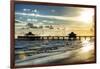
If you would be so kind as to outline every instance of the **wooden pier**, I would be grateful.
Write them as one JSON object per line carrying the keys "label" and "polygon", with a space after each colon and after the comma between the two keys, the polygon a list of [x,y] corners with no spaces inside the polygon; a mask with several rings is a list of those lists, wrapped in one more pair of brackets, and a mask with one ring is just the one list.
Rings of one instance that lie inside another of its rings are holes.
{"label": "wooden pier", "polygon": [[[68,40],[69,36],[39,36],[40,38],[40,40]],[[15,52],[15,54],[21,57],[28,55],[35,54],[45,53],[47,49],[44,50],[36,52],[38,51],[25,51],[19,52]],[[88,40],[95,39],[95,36],[77,36],[76,39],[79,40],[85,40],[90,39]],[[54,46],[53,50],[55,48]],[[37,40],[39,40],[38,38]],[[48,49],[50,49],[49,47]],[[57,51],[56,50],[56,52],[57,52]]]}
{"label": "wooden pier", "polygon": [[[40,36],[40,39],[45,40],[51,40],[49,39],[56,40],[62,40],[60,39],[64,40],[68,39],[69,36]],[[84,40],[88,39],[92,39],[96,37],[94,36],[77,36],[76,39],[79,40],[84,39]]]}

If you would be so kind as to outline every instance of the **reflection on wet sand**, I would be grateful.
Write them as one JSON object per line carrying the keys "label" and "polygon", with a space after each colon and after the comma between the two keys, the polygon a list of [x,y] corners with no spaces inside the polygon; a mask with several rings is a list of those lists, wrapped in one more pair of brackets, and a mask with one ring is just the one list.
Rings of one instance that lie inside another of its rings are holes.
{"label": "reflection on wet sand", "polygon": [[90,43],[90,42],[86,40],[87,41],[83,41],[82,43],[82,47],[76,50],[73,50],[73,54],[74,53],[71,57],[70,55],[68,59],[65,59],[67,58],[60,60],[60,62],[57,61],[56,63],[60,64],[58,63],[62,64],[60,63],[64,64],[75,63],[80,63],[93,62],[95,61],[94,46],[94,43]]}
{"label": "reflection on wet sand", "polygon": [[[94,49],[94,41],[92,40],[88,40],[74,41],[70,41],[70,44],[68,41],[64,40],[53,40],[55,41],[50,40],[47,40],[43,41],[35,41],[29,42],[29,46],[28,47],[24,45],[23,47],[24,47],[24,50],[23,49],[22,47],[20,50],[22,49],[23,52],[21,52],[20,53],[21,54],[18,54],[19,52],[17,49],[16,54],[17,52],[16,64],[17,66],[24,65],[39,65],[43,64],[41,65],[50,64],[48,65],[53,64],[62,64],[77,63],[92,62],[95,60]],[[25,54],[24,52],[26,52],[26,51],[28,52]],[[28,50],[28,49],[32,49],[28,51],[27,50]],[[25,47],[26,49],[25,51]],[[21,57],[18,57],[19,56]]]}

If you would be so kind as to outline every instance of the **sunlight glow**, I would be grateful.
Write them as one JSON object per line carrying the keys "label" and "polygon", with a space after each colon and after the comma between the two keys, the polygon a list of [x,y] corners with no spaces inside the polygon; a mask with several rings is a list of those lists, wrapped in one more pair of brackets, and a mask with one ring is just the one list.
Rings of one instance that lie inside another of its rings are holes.
{"label": "sunlight glow", "polygon": [[94,49],[93,45],[88,42],[90,41],[86,40],[82,43],[83,47],[81,48],[81,52],[88,52],[93,49]]}
{"label": "sunlight glow", "polygon": [[93,18],[92,18],[94,14],[94,10],[90,8],[85,8],[85,10],[84,8],[82,12],[81,12],[79,17],[78,17],[80,21],[81,21],[87,24],[91,22],[92,22]]}

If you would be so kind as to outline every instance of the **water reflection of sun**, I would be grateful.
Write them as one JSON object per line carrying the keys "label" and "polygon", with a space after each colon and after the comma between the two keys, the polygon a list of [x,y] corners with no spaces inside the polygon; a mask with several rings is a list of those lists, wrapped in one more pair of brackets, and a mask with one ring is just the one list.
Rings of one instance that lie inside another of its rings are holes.
{"label": "water reflection of sun", "polygon": [[89,51],[94,49],[94,45],[89,42],[89,40],[86,40],[82,42],[82,46],[83,46],[81,49],[82,52],[89,52]]}

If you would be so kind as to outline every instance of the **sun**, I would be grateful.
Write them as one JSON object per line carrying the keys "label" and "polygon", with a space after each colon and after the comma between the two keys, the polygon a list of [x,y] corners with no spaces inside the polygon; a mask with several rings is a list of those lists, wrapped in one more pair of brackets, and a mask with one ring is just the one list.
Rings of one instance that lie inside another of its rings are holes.
{"label": "sun", "polygon": [[87,24],[87,23],[91,23],[93,20],[94,10],[90,8],[85,8],[81,10],[83,11],[80,12],[80,16],[77,18],[79,18],[79,22],[80,21]]}

